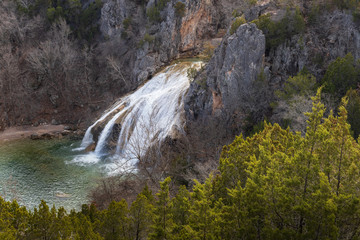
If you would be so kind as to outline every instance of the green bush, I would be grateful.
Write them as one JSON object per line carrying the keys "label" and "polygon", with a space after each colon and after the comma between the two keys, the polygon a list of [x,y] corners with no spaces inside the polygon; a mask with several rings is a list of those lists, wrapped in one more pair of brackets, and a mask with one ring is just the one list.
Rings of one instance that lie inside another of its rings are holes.
{"label": "green bush", "polygon": [[241,14],[237,11],[239,10],[234,9],[232,13],[233,18],[236,18],[241,16]]}
{"label": "green bush", "polygon": [[234,34],[239,27],[241,25],[245,23],[246,23],[246,21],[244,17],[243,16],[241,17],[237,17],[233,22],[230,29],[230,33],[231,35]]}
{"label": "green bush", "polygon": [[157,4],[157,8],[158,7],[160,11],[162,11],[170,0],[158,0]]}
{"label": "green bush", "polygon": [[124,18],[123,23],[124,29],[127,30],[130,26],[132,22],[132,18],[130,17],[129,17],[125,19]]}
{"label": "green bush", "polygon": [[155,37],[147,33],[146,33],[144,37],[144,41],[145,41],[150,43],[154,41]]}
{"label": "green bush", "polygon": [[147,15],[150,21],[153,22],[161,22],[162,20],[160,14],[160,12],[164,9],[166,5],[170,0],[158,0],[155,4],[147,9]]}
{"label": "green bush", "polygon": [[185,4],[181,2],[177,2],[174,7],[175,9],[175,14],[180,17],[181,17],[185,16],[185,12],[186,8]]}
{"label": "green bush", "polygon": [[359,24],[360,22],[360,3],[359,3],[356,8],[353,12],[353,19],[355,23]]}
{"label": "green bush", "polygon": [[316,24],[317,22],[318,16],[319,16],[323,6],[322,6],[318,4],[313,6],[312,6],[310,11],[308,15],[308,23],[311,24]]}
{"label": "green bush", "polygon": [[269,15],[262,15],[257,19],[253,21],[258,27],[258,28],[262,30],[266,37],[266,49],[268,50],[277,46],[283,43],[286,39],[290,39],[294,35],[302,33],[305,29],[305,22],[303,17],[298,7],[293,14],[288,10],[284,18],[278,22],[275,22],[271,20]]}
{"label": "green bush", "polygon": [[252,6],[256,5],[257,1],[258,0],[248,0],[248,3]]}
{"label": "green bush", "polygon": [[359,90],[355,90],[351,89],[346,93],[346,97],[348,98],[348,103],[346,107],[346,108],[348,112],[348,121],[351,126],[351,130],[354,137],[356,140],[359,136],[360,132],[360,99]]}
{"label": "green bush", "polygon": [[159,7],[153,6],[152,6],[147,9],[147,15],[150,21],[153,22],[160,22],[161,20],[160,12],[158,8]]}
{"label": "green bush", "polygon": [[153,42],[155,39],[155,37],[147,33],[143,36],[145,37],[139,42],[138,46],[141,47],[146,43],[144,42],[148,42],[149,44]]}
{"label": "green bush", "polygon": [[204,91],[207,87],[207,78],[205,77],[201,77],[203,78],[200,78],[195,82],[202,88],[200,89],[204,89]]}
{"label": "green bush", "polygon": [[286,81],[282,90],[278,90],[275,92],[276,96],[282,99],[287,101],[291,99],[294,95],[302,95],[300,96],[311,95],[315,90],[316,83],[316,79],[313,75],[306,73],[304,73],[300,72],[299,74],[293,77],[288,78]]}
{"label": "green bush", "polygon": [[322,84],[324,85],[324,91],[328,92],[335,95],[339,98],[345,95],[347,91],[351,88],[356,88],[359,81],[360,66],[355,60],[351,53],[348,53],[345,57],[341,58],[340,57],[330,64],[322,80]]}

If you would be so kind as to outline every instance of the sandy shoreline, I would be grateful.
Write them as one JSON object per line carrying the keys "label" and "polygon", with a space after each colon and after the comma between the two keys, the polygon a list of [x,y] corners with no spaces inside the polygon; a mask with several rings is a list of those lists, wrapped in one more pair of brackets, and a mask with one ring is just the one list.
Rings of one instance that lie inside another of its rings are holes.
{"label": "sandy shoreline", "polygon": [[27,126],[11,127],[1,132],[0,133],[0,143],[10,141],[28,138],[32,135],[36,135],[40,136],[44,134],[48,134],[53,135],[64,132],[64,127],[66,126],[62,125],[42,125],[35,127],[31,126]]}

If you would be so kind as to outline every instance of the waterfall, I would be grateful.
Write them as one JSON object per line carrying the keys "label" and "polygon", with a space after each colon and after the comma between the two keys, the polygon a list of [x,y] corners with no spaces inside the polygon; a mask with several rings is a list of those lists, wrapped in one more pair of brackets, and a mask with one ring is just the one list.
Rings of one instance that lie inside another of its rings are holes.
{"label": "waterfall", "polygon": [[[160,142],[177,131],[182,132],[184,123],[183,114],[184,112],[183,99],[190,85],[190,81],[187,76],[187,71],[190,67],[197,68],[201,67],[201,62],[181,62],[170,66],[159,73],[134,92],[122,98],[111,107],[93,124],[88,128],[82,141],[81,146],[76,150],[83,150],[91,145],[96,144],[95,151],[79,156],[72,161],[82,164],[91,164],[98,163],[105,159],[106,168],[112,173],[120,167],[125,168],[133,167],[137,161],[139,156],[145,154],[148,148],[155,142]],[[97,132],[96,139],[94,132]]]}

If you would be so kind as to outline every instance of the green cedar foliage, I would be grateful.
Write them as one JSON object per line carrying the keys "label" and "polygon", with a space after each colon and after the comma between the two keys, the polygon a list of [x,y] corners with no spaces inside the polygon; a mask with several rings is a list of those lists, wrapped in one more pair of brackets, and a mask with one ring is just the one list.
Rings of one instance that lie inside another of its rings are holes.
{"label": "green cedar foliage", "polygon": [[160,191],[156,194],[157,198],[154,205],[154,209],[153,213],[154,213],[152,229],[152,233],[149,235],[150,239],[168,239],[173,226],[170,197],[169,192],[169,185],[172,180],[168,177],[162,182],[160,182]]}
{"label": "green cedar foliage", "polygon": [[130,228],[130,233],[131,239],[145,239],[148,235],[150,231],[150,227],[152,223],[153,217],[153,206],[151,202],[151,198],[147,197],[143,190],[143,193],[141,193],[137,196],[136,200],[132,203],[129,214]]}
{"label": "green cedar foliage", "polygon": [[314,92],[315,92],[316,80],[316,78],[312,75],[308,73],[303,72],[299,72],[298,75],[297,75],[293,77],[289,77],[284,84],[284,86],[282,90],[278,90],[275,92],[277,96],[281,99],[288,101],[292,99],[294,95],[308,96]]}
{"label": "green cedar foliage", "polygon": [[[149,7],[146,12],[148,17],[151,22],[161,22],[162,20],[160,13],[165,7],[170,0],[157,0],[154,5]],[[181,11],[180,12],[181,14]]]}
{"label": "green cedar foliage", "polygon": [[359,77],[360,69],[359,63],[355,61],[355,60],[351,53],[348,53],[344,58],[339,57],[333,62],[329,66],[321,82],[325,85],[324,91],[328,92],[337,96],[339,99],[346,94],[347,90],[351,88],[356,88],[359,81]]}
{"label": "green cedar foliage", "polygon": [[234,34],[239,27],[241,25],[245,23],[246,23],[246,21],[244,17],[243,16],[241,17],[237,17],[233,22],[230,29],[230,35]]}
{"label": "green cedar foliage", "polygon": [[[224,149],[220,164],[221,177],[218,183],[221,189],[227,187],[229,194],[225,197],[230,199],[229,215],[234,212],[232,224],[236,234],[250,238],[260,237],[266,239],[311,239],[317,237],[321,239],[344,239],[348,236],[358,234],[357,224],[353,222],[350,227],[345,225],[348,220],[358,218],[359,192],[356,174],[359,170],[359,144],[350,136],[349,126],[347,122],[346,101],[344,100],[337,117],[330,115],[327,119],[322,119],[325,109],[320,100],[320,91],[313,99],[313,111],[307,114],[309,120],[305,137],[292,133],[289,129],[285,130],[276,125],[267,124],[262,132],[246,139],[239,137],[230,145]],[[239,204],[231,206],[234,202]]]}
{"label": "green cedar foliage", "polygon": [[349,100],[348,104],[346,108],[348,112],[348,121],[351,126],[351,130],[353,135],[356,140],[360,134],[360,99],[359,90],[356,90],[350,89],[346,94]]}
{"label": "green cedar foliage", "polygon": [[108,207],[104,212],[102,217],[103,219],[101,228],[102,230],[102,234],[106,239],[111,240],[122,240],[129,239],[129,228],[128,207],[126,202],[127,201],[123,200],[119,202],[112,201]]}
{"label": "green cedar foliage", "polygon": [[181,2],[177,2],[174,7],[175,9],[175,14],[180,17],[184,17],[185,16],[186,6],[185,4]]}
{"label": "green cedar foliage", "polygon": [[257,26],[258,28],[262,30],[265,35],[266,39],[266,49],[269,50],[272,48],[276,47],[281,44],[287,39],[291,38],[293,35],[300,34],[305,30],[305,21],[298,7],[294,12],[287,10],[285,17],[280,20],[279,22],[275,22],[271,20],[269,15],[262,15],[257,19],[253,21]]}

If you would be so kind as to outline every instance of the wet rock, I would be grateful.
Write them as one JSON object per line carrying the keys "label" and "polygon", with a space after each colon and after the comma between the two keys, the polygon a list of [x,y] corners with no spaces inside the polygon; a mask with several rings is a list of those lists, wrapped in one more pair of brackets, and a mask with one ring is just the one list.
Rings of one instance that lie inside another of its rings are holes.
{"label": "wet rock", "polygon": [[37,134],[31,134],[30,137],[31,140],[37,140],[41,139],[39,135]]}
{"label": "wet rock", "polygon": [[44,140],[48,140],[53,138],[56,136],[53,134],[47,133],[43,133],[45,134],[40,135],[40,139]]}
{"label": "wet rock", "polygon": [[86,146],[85,152],[90,152],[95,150],[96,146],[96,145],[97,144],[94,143],[90,144],[87,148]]}

